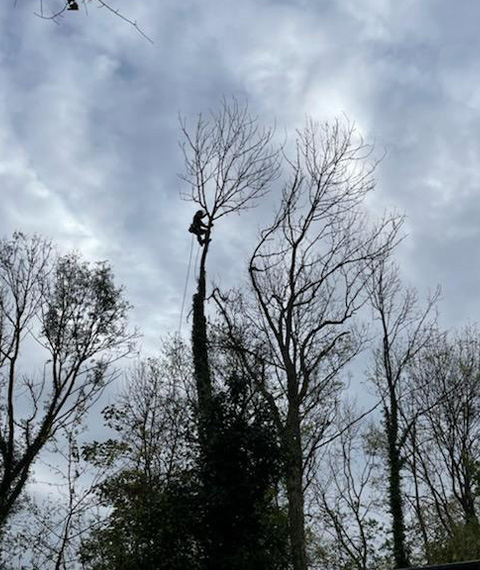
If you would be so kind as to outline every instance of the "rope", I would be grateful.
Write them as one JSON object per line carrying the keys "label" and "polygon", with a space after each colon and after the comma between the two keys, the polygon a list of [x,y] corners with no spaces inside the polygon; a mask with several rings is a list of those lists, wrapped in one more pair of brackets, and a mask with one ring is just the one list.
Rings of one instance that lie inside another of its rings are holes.
{"label": "rope", "polygon": [[195,274],[194,272],[195,278],[197,281],[198,279],[198,256],[201,248],[199,247],[198,246],[195,259],[194,268]]}
{"label": "rope", "polygon": [[[189,258],[188,268],[187,273],[184,289],[179,324],[178,333],[180,335],[183,318],[184,309],[189,278],[191,267],[194,239],[194,235],[192,234],[190,251]],[[198,250],[197,255],[198,257]]]}

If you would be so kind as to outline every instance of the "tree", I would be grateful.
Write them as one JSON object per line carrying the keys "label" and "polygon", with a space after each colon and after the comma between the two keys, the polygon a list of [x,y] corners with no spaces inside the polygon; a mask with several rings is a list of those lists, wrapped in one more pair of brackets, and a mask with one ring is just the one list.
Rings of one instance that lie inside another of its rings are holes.
{"label": "tree", "polygon": [[[96,484],[102,479],[102,470],[98,469],[92,472],[91,466],[80,456],[78,439],[85,426],[75,425],[57,432],[54,443],[49,446],[48,461],[40,457],[39,462],[43,473],[47,470],[51,477],[42,476],[43,492],[26,494],[22,508],[8,519],[3,538],[5,555],[2,560],[2,569],[17,570],[21,569],[40,570],[47,568],[54,570],[77,569],[78,551],[82,538],[96,526],[96,521],[92,515],[99,506],[94,491]],[[46,484],[50,488],[50,492],[45,492]]]}
{"label": "tree", "polygon": [[409,374],[409,369],[421,352],[431,347],[436,336],[434,308],[439,295],[438,289],[427,301],[425,308],[419,308],[416,290],[402,287],[397,268],[386,256],[375,269],[371,283],[371,302],[374,313],[374,319],[379,323],[381,344],[375,351],[374,364],[371,379],[382,402],[383,414],[383,429],[388,479],[388,508],[392,523],[393,555],[396,568],[402,568],[410,566],[405,534],[405,514],[402,484],[402,473],[405,467],[405,454],[407,441],[419,418],[426,410],[415,407],[415,390],[426,390],[426,385],[414,387]]}
{"label": "tree", "polygon": [[192,347],[199,413],[200,431],[208,430],[208,408],[212,393],[212,380],[210,372],[205,311],[206,287],[206,264],[213,224],[224,216],[250,208],[267,192],[271,183],[278,175],[279,164],[278,151],[272,148],[273,130],[260,127],[256,117],[250,114],[247,106],[241,106],[233,98],[230,103],[223,99],[219,112],[211,112],[207,120],[200,114],[194,131],[190,133],[185,119],[181,119],[181,127],[184,138],[182,146],[185,162],[185,173],[182,178],[190,185],[190,194],[184,194],[184,198],[194,202],[204,210],[208,221],[200,263],[197,291],[193,298]]}
{"label": "tree", "polygon": [[380,550],[385,534],[385,530],[380,510],[382,505],[375,487],[378,458],[369,441],[369,426],[358,420],[359,413],[349,404],[343,415],[337,419],[339,436],[325,448],[322,462],[324,467],[313,484],[313,493],[320,530],[320,547],[316,550],[321,567],[360,570],[378,569],[384,566]]}
{"label": "tree", "polygon": [[100,491],[100,497],[104,505],[113,509],[110,517],[91,534],[89,539],[84,540],[79,557],[85,568],[92,570],[134,570],[138,568],[145,570],[183,570],[204,568],[200,537],[201,526],[199,522],[200,508],[198,486],[196,479],[186,474],[173,476],[167,481],[151,479],[147,480],[144,473],[138,470],[122,470],[118,475],[104,482]]}
{"label": "tree", "polygon": [[81,553],[81,561],[89,569],[133,570],[139,567],[146,570],[203,568],[202,544],[200,539],[202,510],[200,500],[200,484],[195,467],[195,450],[194,421],[188,387],[190,368],[187,348],[178,340],[174,339],[164,344],[161,356],[137,364],[129,375],[129,382],[116,403],[103,409],[105,424],[115,432],[115,436],[103,442],[94,441],[83,448],[83,456],[94,465],[108,471],[96,489],[99,500],[110,512],[89,537],[84,537]]}
{"label": "tree", "polygon": [[[57,256],[48,242],[38,237],[29,238],[17,232],[10,240],[0,240],[0,529],[14,510],[27,481],[33,464],[46,444],[63,428],[75,421],[98,397],[106,385],[115,378],[116,373],[111,364],[131,350],[132,335],[128,332],[126,318],[129,305],[124,299],[122,289],[115,286],[111,269],[105,262],[92,265],[81,261],[77,255]],[[27,351],[36,352],[40,350],[45,354],[40,374],[28,373],[22,366],[22,354]]]}
{"label": "tree", "polygon": [[414,504],[418,528],[423,539],[424,555],[429,563],[451,562],[477,558],[480,554],[478,546],[480,538],[479,510],[480,502],[480,423],[479,419],[480,403],[480,341],[478,331],[470,325],[456,335],[441,335],[433,347],[417,361],[412,373],[415,384],[420,389],[416,390],[418,405],[427,410],[415,427],[408,442],[407,467],[415,483],[414,492]]}
{"label": "tree", "polygon": [[[199,448],[190,413],[191,403],[179,380],[184,374],[172,374],[172,363],[179,360],[172,350],[166,358],[141,364],[134,374],[133,381],[118,403],[104,411],[108,424],[118,432],[115,439],[90,445],[85,450],[88,457],[100,465],[111,462],[113,471],[99,486],[99,494],[105,506],[112,508],[111,514],[82,547],[82,561],[91,569],[126,569],[196,568],[278,570],[287,569],[284,515],[275,502],[281,459],[278,453],[278,438],[267,412],[242,379],[228,375],[228,382],[211,397],[210,420],[214,428],[207,448]],[[184,371],[189,371],[189,362],[181,358]]]}
{"label": "tree", "polygon": [[298,137],[295,158],[287,161],[292,173],[283,190],[282,200],[272,224],[263,231],[249,262],[250,295],[232,291],[229,295],[216,293],[217,304],[228,330],[231,347],[237,354],[268,402],[280,433],[285,461],[285,479],[288,502],[289,530],[293,568],[299,570],[307,569],[304,496],[309,471],[315,463],[316,453],[334,417],[340,386],[339,373],[361,348],[362,336],[354,325],[354,318],[367,299],[366,286],[372,270],[395,246],[400,221],[396,217],[386,218],[370,230],[361,204],[374,185],[372,175],[376,164],[368,161],[373,149],[364,144],[351,125],[343,127],[337,122],[332,126],[326,125],[321,129],[310,121]]}
{"label": "tree", "polygon": [[221,570],[242,570],[247,567],[259,570],[285,570],[289,568],[287,523],[284,509],[277,504],[278,492],[283,464],[277,430],[269,410],[262,398],[252,390],[247,378],[233,371],[228,377],[224,389],[216,392],[212,399],[210,417],[212,432],[205,451],[199,457],[203,485],[206,567]]}

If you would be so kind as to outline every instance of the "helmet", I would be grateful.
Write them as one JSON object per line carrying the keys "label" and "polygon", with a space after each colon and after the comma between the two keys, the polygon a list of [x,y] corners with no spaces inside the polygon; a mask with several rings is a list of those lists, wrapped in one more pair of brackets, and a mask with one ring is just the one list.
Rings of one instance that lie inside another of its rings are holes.
{"label": "helmet", "polygon": [[206,214],[203,209],[199,209],[196,213],[196,215],[200,216],[202,217],[206,215]]}

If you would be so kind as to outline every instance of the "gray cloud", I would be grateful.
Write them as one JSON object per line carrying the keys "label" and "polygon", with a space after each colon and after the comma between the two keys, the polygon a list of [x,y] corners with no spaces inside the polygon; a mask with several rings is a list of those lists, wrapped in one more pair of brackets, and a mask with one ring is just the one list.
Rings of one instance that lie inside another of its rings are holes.
{"label": "gray cloud", "polygon": [[[336,2],[228,2],[182,3],[171,1],[154,4],[140,1],[124,10],[155,40],[153,47],[122,21],[90,5],[89,13],[67,14],[58,27],[35,17],[25,3],[5,8],[0,21],[1,81],[0,120],[0,179],[2,198],[0,217],[4,235],[17,228],[51,236],[63,249],[77,248],[90,258],[109,258],[136,308],[132,319],[144,330],[146,346],[152,350],[160,334],[176,326],[190,244],[186,229],[193,207],[177,198],[183,184],[176,176],[182,169],[177,118],[179,111],[190,117],[215,106],[222,95],[248,97],[251,107],[267,120],[277,119],[279,137],[300,125],[308,114],[323,121],[345,112],[369,141],[376,141],[378,152],[389,151],[378,171],[378,189],[370,204],[376,212],[393,207],[406,212],[410,236],[399,253],[407,279],[425,289],[440,280],[445,286],[444,313],[453,324],[475,316],[477,273],[475,259],[480,192],[478,187],[479,123],[478,43],[476,25],[480,9],[473,0],[454,7],[448,0],[399,3],[383,0]],[[268,199],[257,213],[219,225],[210,263],[211,275],[227,283],[234,282],[259,224],[272,207]]]}
{"label": "gray cloud", "polygon": [[[194,207],[178,198],[185,186],[177,176],[182,169],[177,115],[180,111],[193,122],[197,113],[215,107],[222,95],[248,98],[251,108],[269,123],[276,118],[279,140],[302,124],[307,114],[324,121],[344,113],[355,121],[367,141],[376,143],[378,156],[388,151],[377,172],[377,190],[368,202],[374,215],[393,208],[406,213],[409,236],[397,251],[405,281],[425,291],[439,283],[443,285],[442,323],[450,327],[478,320],[480,271],[478,256],[480,205],[480,73],[478,26],[480,7],[477,1],[430,0],[398,2],[391,0],[246,0],[242,3],[225,0],[117,3],[156,42],[152,46],[121,20],[90,5],[89,11],[66,15],[58,26],[33,16],[34,2],[5,2],[0,16],[0,225],[3,237],[17,229],[51,237],[62,251],[77,249],[89,259],[109,259],[133,306],[132,322],[144,335],[144,351],[155,353],[161,335],[177,328],[192,236],[186,232]],[[256,211],[217,223],[209,263],[209,276],[227,287],[243,278],[244,260],[258,230],[268,217],[279,192],[278,186]],[[99,422],[91,424],[90,436],[99,438]],[[192,276],[187,291],[187,308],[193,288]]]}

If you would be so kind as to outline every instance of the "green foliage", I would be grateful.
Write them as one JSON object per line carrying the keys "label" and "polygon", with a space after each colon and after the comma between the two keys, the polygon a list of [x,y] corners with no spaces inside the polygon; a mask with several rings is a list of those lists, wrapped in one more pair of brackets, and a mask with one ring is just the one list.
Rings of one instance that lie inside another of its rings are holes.
{"label": "green foliage", "polygon": [[201,527],[200,522],[199,486],[194,474],[185,473],[166,482],[147,480],[142,472],[126,470],[101,485],[100,495],[103,502],[113,507],[112,513],[103,527],[95,532],[90,539],[84,542],[81,551],[81,560],[85,566],[91,570],[195,570],[203,567],[198,534]]}
{"label": "green foliage", "polygon": [[53,351],[63,358],[76,357],[80,356],[84,358],[92,356],[97,352],[115,347],[119,338],[124,338],[126,331],[126,315],[130,305],[122,298],[123,290],[115,286],[111,268],[104,261],[93,266],[85,262],[81,262],[77,255],[71,254],[58,259],[54,269],[54,278],[48,292],[44,321],[44,334]]}
{"label": "green foliage", "polygon": [[200,460],[200,466],[204,488],[207,567],[227,570],[241,570],[245,569],[268,570],[288,568],[288,544],[286,514],[275,502],[282,466],[277,432],[267,407],[258,401],[253,408],[242,378],[233,375],[230,379],[226,390],[214,396],[210,405],[210,439]]}
{"label": "green foliage", "polygon": [[98,467],[104,466],[106,467],[114,465],[117,460],[122,456],[130,452],[130,447],[127,442],[111,439],[101,442],[95,441],[90,444],[86,445],[82,448],[82,455],[85,460]]}
{"label": "green foliage", "polygon": [[466,522],[457,522],[452,525],[449,533],[441,532],[437,539],[431,542],[428,546],[430,562],[434,564],[446,563],[480,559],[480,527],[477,519],[473,519]]}
{"label": "green foliage", "polygon": [[[197,455],[188,467],[181,462],[168,473],[152,470],[153,462],[143,463],[143,456],[138,456],[134,437],[135,429],[127,408],[111,406],[104,410],[105,422],[117,431],[118,437],[101,443],[95,442],[83,448],[84,457],[98,466],[127,465],[100,485],[98,492],[102,506],[112,509],[110,515],[101,527],[82,543],[81,560],[88,570],[127,570],[141,568],[147,570],[212,570],[283,570],[288,568],[286,512],[275,504],[282,463],[279,451],[278,436],[267,407],[255,401],[239,379],[231,378],[226,388],[212,397],[209,408],[210,439],[205,449],[195,444],[195,434],[183,432],[183,436],[197,451]],[[160,425],[161,408],[155,414]],[[145,433],[139,432],[136,437],[144,437]]]}
{"label": "green foliage", "polygon": [[[29,237],[16,232],[11,239],[0,239],[0,380],[0,527],[12,516],[30,478],[33,465],[46,445],[55,441],[55,434],[64,427],[77,422],[91,403],[99,397],[104,387],[115,378],[115,371],[108,366],[131,350],[133,337],[127,329],[127,313],[130,305],[124,300],[122,288],[115,285],[112,271],[107,263],[92,264],[83,262],[77,254],[58,256],[50,243],[38,236]],[[44,363],[32,370],[29,365],[31,350]]]}

